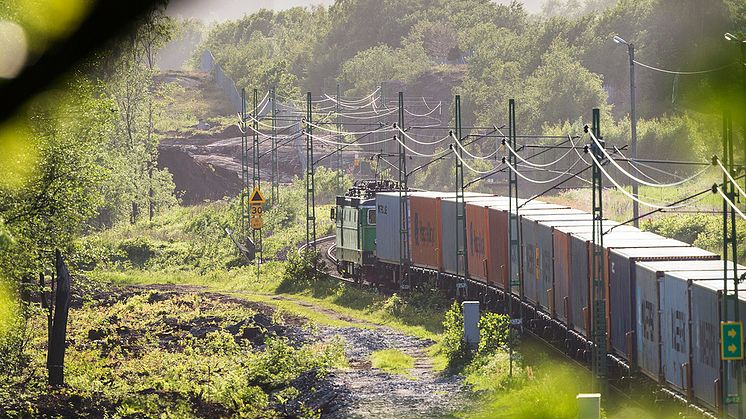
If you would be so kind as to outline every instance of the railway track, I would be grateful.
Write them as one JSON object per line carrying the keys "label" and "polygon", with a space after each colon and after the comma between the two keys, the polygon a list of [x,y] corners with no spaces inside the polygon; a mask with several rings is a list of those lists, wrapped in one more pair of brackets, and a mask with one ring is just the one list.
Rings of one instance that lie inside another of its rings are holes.
{"label": "railway track", "polygon": [[337,273],[337,260],[334,256],[334,250],[336,247],[335,241],[336,237],[335,235],[329,235],[318,239],[309,243],[303,243],[298,248],[298,252],[301,253],[310,246],[315,244],[317,251],[323,255],[322,261],[323,265],[321,271],[325,274],[335,279],[353,284],[358,284],[352,279],[343,277]]}

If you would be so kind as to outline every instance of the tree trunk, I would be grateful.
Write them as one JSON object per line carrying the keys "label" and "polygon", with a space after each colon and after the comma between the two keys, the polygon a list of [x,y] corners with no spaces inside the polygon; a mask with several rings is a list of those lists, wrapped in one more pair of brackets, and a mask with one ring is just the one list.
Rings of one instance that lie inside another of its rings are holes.
{"label": "tree trunk", "polygon": [[57,285],[55,296],[55,305],[52,332],[49,339],[47,365],[49,376],[49,384],[55,386],[60,386],[64,384],[64,357],[66,341],[66,328],[68,316],[70,297],[70,274],[58,249],[55,253],[56,259]]}

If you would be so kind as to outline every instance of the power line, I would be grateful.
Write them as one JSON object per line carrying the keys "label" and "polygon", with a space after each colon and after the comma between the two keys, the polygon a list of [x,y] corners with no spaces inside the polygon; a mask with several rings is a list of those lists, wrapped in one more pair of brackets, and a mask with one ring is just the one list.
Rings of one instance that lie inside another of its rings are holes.
{"label": "power line", "polygon": [[640,62],[636,60],[633,60],[634,63],[648,69],[659,72],[668,74],[681,75],[698,75],[712,73],[721,71],[737,64],[738,63],[732,63],[719,67],[711,69],[702,70],[694,71],[690,71],[670,70],[656,67]]}

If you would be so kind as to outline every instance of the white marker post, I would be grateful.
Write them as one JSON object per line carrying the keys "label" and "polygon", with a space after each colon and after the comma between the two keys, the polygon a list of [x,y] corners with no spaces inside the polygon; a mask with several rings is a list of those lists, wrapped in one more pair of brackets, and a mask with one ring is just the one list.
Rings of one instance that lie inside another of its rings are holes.
{"label": "white marker post", "polygon": [[464,322],[464,334],[466,342],[470,349],[475,350],[479,347],[480,335],[478,325],[480,317],[479,301],[464,301],[462,304],[463,308]]}

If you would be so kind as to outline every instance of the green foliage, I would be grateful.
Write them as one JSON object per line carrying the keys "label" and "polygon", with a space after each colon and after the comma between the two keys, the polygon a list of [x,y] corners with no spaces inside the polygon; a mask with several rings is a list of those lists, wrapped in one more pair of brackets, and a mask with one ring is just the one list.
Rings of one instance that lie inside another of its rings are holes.
{"label": "green foliage", "polygon": [[340,78],[344,86],[353,87],[346,90],[346,94],[356,96],[363,96],[377,87],[381,81],[390,80],[399,80],[410,83],[414,81],[419,76],[432,67],[432,64],[421,44],[413,43],[406,43],[404,47],[394,50],[386,45],[381,45],[359,52],[343,64],[340,74]]}
{"label": "green foliage", "polygon": [[479,323],[480,339],[478,350],[478,354],[485,355],[493,353],[504,348],[508,342],[509,316],[490,312],[485,312],[480,317]]}
{"label": "green foliage", "polygon": [[471,417],[496,418],[565,418],[569,419],[577,417],[577,408],[576,395],[583,391],[589,378],[579,379],[577,372],[570,368],[561,366],[555,367],[546,366],[540,375],[535,376],[529,371],[523,380],[515,385],[508,391],[495,392],[492,399],[488,401],[480,413],[470,413]]}
{"label": "green foliage", "polygon": [[[82,400],[81,409],[92,408],[101,415],[167,416],[190,417],[209,415],[253,417],[279,417],[284,405],[300,396],[292,384],[301,374],[322,377],[334,367],[344,366],[344,351],[341,341],[293,345],[285,338],[273,336],[255,322],[256,313],[239,302],[202,294],[146,291],[120,294],[115,291],[102,300],[87,301],[81,308],[72,308],[68,330],[70,344],[66,353],[66,388],[59,393],[50,393],[64,402],[68,396]],[[50,409],[42,400],[50,395],[42,373],[0,380],[0,404],[3,409],[21,409],[27,405]],[[46,318],[39,314],[31,316],[33,334],[30,347],[25,348],[32,370],[44,368]],[[246,339],[254,333],[261,333],[255,343]]]}
{"label": "green foliage", "polygon": [[463,366],[470,358],[470,354],[464,337],[463,324],[464,319],[461,305],[458,301],[454,301],[449,310],[445,312],[443,323],[443,333],[441,343],[441,351],[445,356],[448,361],[448,369],[457,369]]}
{"label": "green foliage", "polygon": [[289,255],[286,268],[283,274],[282,281],[277,290],[284,292],[289,291],[295,291],[303,289],[307,289],[324,277],[320,269],[322,265],[322,254],[309,247],[300,252],[291,251]]}
{"label": "green foliage", "polygon": [[492,363],[497,359],[496,355],[503,353],[508,340],[509,317],[501,314],[485,312],[480,315],[478,326],[480,334],[480,341],[476,353],[469,350],[464,337],[464,320],[462,306],[458,301],[454,301],[449,310],[445,312],[443,323],[443,332],[440,344],[440,351],[448,361],[447,367],[452,370],[459,370],[465,367],[472,369],[478,369],[486,364]]}
{"label": "green foliage", "polygon": [[[642,229],[689,243],[717,254],[722,254],[723,248],[722,230],[723,226],[722,215],[700,214],[679,214],[644,221],[641,226]],[[742,260],[746,255],[746,221],[737,218],[736,225],[737,244],[739,251],[738,260]]]}

